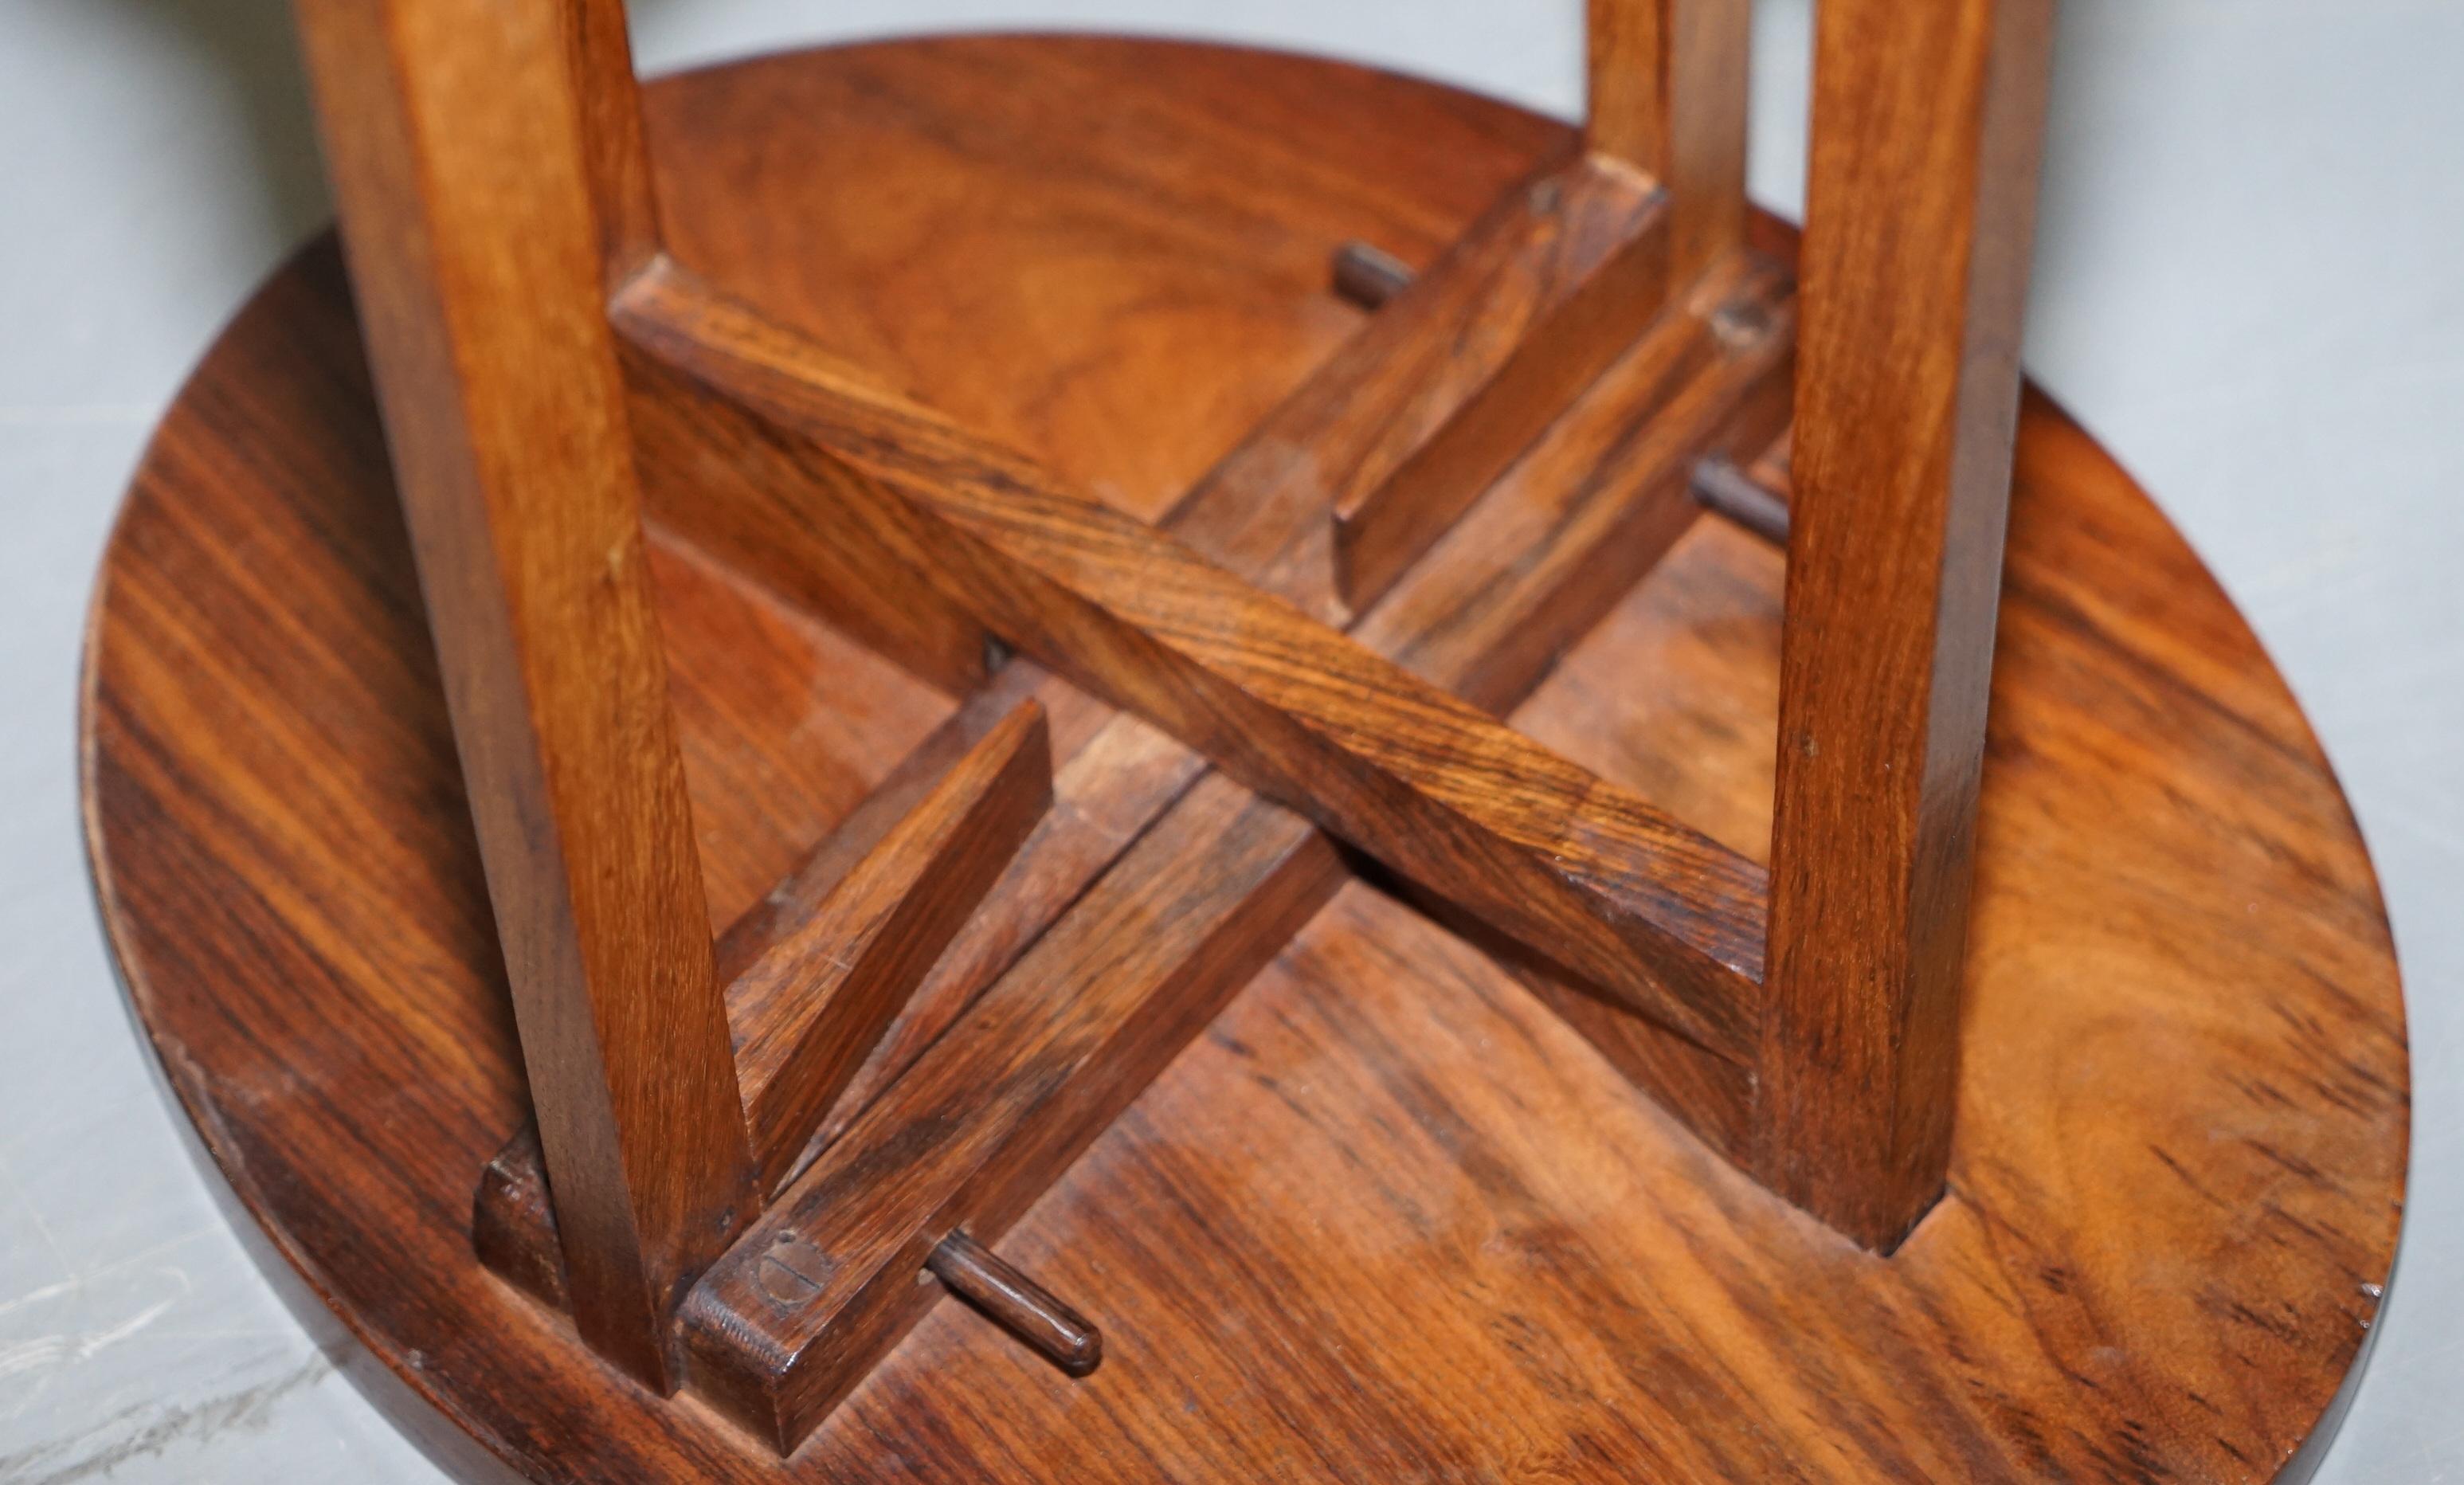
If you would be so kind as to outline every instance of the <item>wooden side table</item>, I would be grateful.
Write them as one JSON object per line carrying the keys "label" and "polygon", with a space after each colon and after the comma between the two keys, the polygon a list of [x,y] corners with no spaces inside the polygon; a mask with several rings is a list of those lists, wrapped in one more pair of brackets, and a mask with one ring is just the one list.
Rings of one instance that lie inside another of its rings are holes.
{"label": "wooden side table", "polygon": [[763,58],[637,89],[609,0],[300,0],[343,222],[241,312],[165,420],[108,555],[88,657],[86,796],[98,886],[133,1003],[223,1172],[310,1292],[386,1364],[373,1378],[457,1467],[539,1478],[1111,1477],[2287,1478],[2331,1432],[2393,1260],[2409,1108],[2402,1004],[2368,859],[2301,716],[2232,607],[2137,488],[2016,369],[2052,7],[2043,0],[1822,0],[1805,237],[1744,202],[1745,6],[1737,0],[1595,0],[1591,118],[1581,135],[1455,91],[1294,56],[1111,38],[943,38]]}

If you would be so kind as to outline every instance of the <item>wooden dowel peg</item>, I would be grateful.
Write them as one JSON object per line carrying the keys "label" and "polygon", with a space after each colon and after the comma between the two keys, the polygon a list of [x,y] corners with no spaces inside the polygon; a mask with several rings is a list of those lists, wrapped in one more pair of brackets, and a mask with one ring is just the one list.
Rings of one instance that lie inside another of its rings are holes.
{"label": "wooden dowel peg", "polygon": [[958,1231],[942,1240],[925,1265],[940,1282],[1069,1376],[1084,1377],[1094,1371],[1102,1360],[1102,1337],[1096,1327],[1048,1291],[964,1233]]}
{"label": "wooden dowel peg", "polygon": [[1789,533],[1789,508],[1783,498],[1747,470],[1726,456],[1711,456],[1700,462],[1694,472],[1691,488],[1698,501],[1706,509],[1725,518],[1776,546],[1786,548]]}
{"label": "wooden dowel peg", "polygon": [[1338,296],[1361,308],[1375,311],[1410,285],[1416,275],[1412,267],[1391,254],[1365,241],[1354,240],[1346,243],[1335,253],[1332,263],[1332,287]]}

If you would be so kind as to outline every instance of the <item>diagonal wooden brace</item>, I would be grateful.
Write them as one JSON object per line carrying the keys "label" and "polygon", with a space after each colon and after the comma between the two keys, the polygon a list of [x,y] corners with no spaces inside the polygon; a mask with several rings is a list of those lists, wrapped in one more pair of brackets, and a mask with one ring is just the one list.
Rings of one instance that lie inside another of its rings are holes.
{"label": "diagonal wooden brace", "polygon": [[[695,1385],[766,1437],[790,1447],[934,1300],[913,1283],[913,1256],[960,1230],[991,1242],[1280,942],[1284,925],[1341,878],[1309,822],[1262,801],[1254,823],[1233,826],[1239,788],[1211,805],[1184,792],[1203,760],[1019,659],[902,765],[782,886],[720,941],[723,979],[822,901],[886,827],[1024,696],[1039,698],[1053,718],[1058,804],[916,996],[889,1047],[842,1103],[866,1110],[796,1182],[740,1252],[706,1275],[693,1307]],[[1509,708],[1668,546],[1700,510],[1686,491],[1687,473],[1706,451],[1749,458],[1785,421],[1791,298],[1784,272],[1765,263],[1728,276],[1720,302],[1770,333],[1751,341],[1714,332],[1703,314],[1675,313],[1654,326],[1355,629],[1356,640],[1488,710]],[[1516,966],[1627,1075],[1723,1152],[1740,1153],[1748,1137],[1749,1072],[1528,964]],[[478,1245],[491,1269],[558,1304],[555,1230],[532,1146],[518,1139],[492,1164],[478,1202]],[[727,467],[766,476],[705,491],[705,518],[791,536],[800,503],[759,509],[783,477],[765,454],[739,441]],[[1299,512],[1225,557],[1282,593],[1308,580],[1272,554],[1310,536],[1310,513]],[[1031,1065],[1032,1093],[936,1110],[934,1088],[994,1088]],[[850,1178],[947,1148],[957,1164],[930,1161],[959,1184]],[[1120,962],[1128,916],[1189,930]],[[1257,879],[1183,874],[1252,844],[1259,849]],[[1209,529],[1209,506],[1194,499],[1166,523],[1174,531]],[[679,415],[663,426],[707,438],[707,424]]]}
{"label": "diagonal wooden brace", "polygon": [[[1684,530],[1699,509],[1684,492],[1687,473],[1705,450],[1746,457],[1767,444],[1785,419],[1791,295],[1778,265],[1752,261],[1714,284],[1717,314],[1679,312],[1657,322],[1353,631],[1354,638],[1425,679],[1493,714],[1510,709]],[[910,755],[795,871],[722,936],[716,957],[734,1025],[746,1020],[747,968],[823,910],[853,868],[1020,704],[1038,702],[1051,720],[1055,804],[925,978],[812,1143],[830,1141],[932,1045],[1078,900],[1205,770],[1203,758],[1023,659],[1014,660]],[[1746,1137],[1747,1071],[1526,963],[1516,966],[1623,1072],[1717,1147],[1735,1154]],[[564,1303],[535,1141],[518,1137],[492,1163],[478,1201],[476,1241],[491,1267],[554,1306]],[[1218,558],[1234,571],[1307,607],[1324,572],[1280,561],[1277,554],[1323,537],[1322,515],[1295,509],[1281,522],[1221,521],[1234,494],[1218,485],[1183,502],[1164,523],[1173,534],[1242,533]],[[709,480],[690,514],[755,538],[799,539],[781,512],[759,506],[778,477],[738,446],[734,484]],[[720,467],[699,419],[668,415],[645,454],[681,466]],[[1753,321],[1766,333],[1750,339],[1714,329],[1712,320]]]}
{"label": "diagonal wooden brace", "polygon": [[[913,1272],[952,1231],[992,1239],[1004,1230],[1256,968],[1274,942],[1340,879],[1307,823],[1214,777],[1187,795],[939,1041],[883,1093],[694,1290],[680,1317],[697,1390],[782,1451],[792,1451],[935,1302]],[[1693,510],[1685,474],[1705,447],[1740,454],[1767,443],[1785,403],[1756,389],[1785,383],[1786,352],[1777,346],[1699,360],[1705,336],[1670,325],[1649,337],[1360,629],[1360,638],[1498,706],[1524,693],[1552,654],[1528,635],[1577,632],[1681,531]],[[1723,1150],[1738,1154],[1748,1141],[1749,1087],[1739,1068],[1526,968],[1531,982],[1609,1056]],[[783,1252],[818,1279],[807,1286],[776,1283],[768,1266]],[[1786,300],[1774,306],[1772,333],[1785,346]]]}
{"label": "diagonal wooden brace", "polygon": [[886,552],[1024,653],[1171,733],[1249,786],[1300,810],[1397,872],[1474,913],[1637,1011],[1722,1054],[1744,1055],[1755,1031],[1763,888],[1761,869],[1209,563],[1149,526],[1058,489],[1029,463],[882,390],[761,318],[670,268],[642,277],[616,305],[618,330],[665,370],[668,395],[693,400],[695,415],[785,457],[801,487],[769,492],[854,546]]}

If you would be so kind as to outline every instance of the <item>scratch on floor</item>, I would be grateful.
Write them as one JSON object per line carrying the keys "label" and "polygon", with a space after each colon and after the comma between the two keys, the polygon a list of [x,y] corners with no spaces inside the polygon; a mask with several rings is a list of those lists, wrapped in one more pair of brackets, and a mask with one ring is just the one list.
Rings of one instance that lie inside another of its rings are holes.
{"label": "scratch on floor", "polygon": [[24,1293],[14,1298],[0,1302],[0,1315],[5,1315],[21,1308],[68,1295],[81,1289],[86,1281],[78,1277],[55,1282]]}
{"label": "scratch on floor", "polygon": [[[184,1270],[166,1266],[156,1271],[177,1279],[182,1295],[154,1303],[116,1324],[79,1336],[55,1333],[0,1346],[0,1380],[23,1372],[55,1368],[87,1361],[111,1346],[139,1334],[174,1308],[192,1287]],[[40,1288],[0,1307],[1,1314],[34,1301],[71,1296],[90,1287],[91,1278],[82,1276]]]}
{"label": "scratch on floor", "polygon": [[317,1385],[333,1367],[320,1353],[294,1370],[259,1385],[187,1406],[137,1405],[74,1435],[0,1457],[0,1479],[30,1485],[68,1485],[103,1476],[133,1459],[160,1453],[175,1444],[201,1445],[228,1432],[263,1430],[281,1399]]}
{"label": "scratch on floor", "polygon": [[66,1366],[74,1362],[85,1362],[105,1347],[113,1347],[161,1319],[178,1300],[165,1300],[157,1305],[148,1305],[109,1330],[97,1330],[89,1335],[45,1335],[0,1347],[0,1377],[11,1377],[18,1372],[33,1372],[39,1366]]}

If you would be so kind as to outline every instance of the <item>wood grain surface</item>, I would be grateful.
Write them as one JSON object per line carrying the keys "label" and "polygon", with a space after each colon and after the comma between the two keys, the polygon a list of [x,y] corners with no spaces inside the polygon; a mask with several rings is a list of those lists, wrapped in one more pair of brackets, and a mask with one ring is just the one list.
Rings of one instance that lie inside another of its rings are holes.
{"label": "wood grain surface", "polygon": [[1961,0],[1913,7],[1890,0],[1824,0],[1816,45],[1789,536],[1768,970],[1761,1049],[1760,1173],[1776,1189],[1878,1251],[1892,1249],[1940,1196],[1949,1161],[1974,830],[2020,385],[2019,351],[2053,41],[2053,0]]}
{"label": "wood grain surface", "polygon": [[1050,806],[1051,761],[1044,712],[1030,700],[998,724],[866,853],[806,917],[778,938],[726,990],[726,1004],[756,1162],[765,1195],[775,1195],[914,990]]}
{"label": "wood grain surface", "polygon": [[652,274],[617,303],[616,323],[651,363],[662,392],[751,448],[746,463],[785,481],[762,495],[763,515],[882,555],[885,570],[908,573],[1049,668],[1177,738],[1220,767],[1583,977],[1602,993],[1725,1055],[1740,1056],[1757,1023],[1764,885],[1760,870],[1628,791],[1538,747],[1478,709],[1259,588],[1149,523],[1061,485],[1026,456],[978,436],[685,274]]}
{"label": "wood grain surface", "polygon": [[[209,1149],[286,1258],[445,1428],[534,1477],[707,1478],[2271,1478],[2332,1409],[2387,1282],[2403,1189],[2407,1056],[2393,963],[2366,858],[2316,743],[2247,630],[2159,514],[2083,433],[2040,401],[2024,411],[1986,767],[1950,1193],[1885,1261],[1764,1192],[1637,1091],[1490,954],[1366,883],[1348,884],[1073,1163],[1001,1236],[1001,1253],[1103,1329],[1104,1365],[1071,1381],[961,1305],[936,1304],[787,1462],[695,1400],[656,1401],[470,1255],[471,1180],[527,1113],[502,971],[419,599],[338,261],[320,248],[275,278],[217,345],[164,427],[111,548],[89,656],[85,767],[99,887],[131,996]],[[1323,63],[1153,42],[998,39],[869,47],[744,64],[654,87],[649,128],[673,245],[695,271],[895,385],[914,388],[1130,514],[1156,519],[1359,321],[1325,286],[1339,243],[1375,240],[1418,265],[1567,137],[1560,127],[1442,89]],[[655,533],[651,551],[713,923],[737,922],[956,705],[792,609],[768,586]],[[1600,593],[1600,619],[1514,713],[1516,726],[1752,858],[1769,840],[1781,557],[1741,531],[1665,517],[1676,547],[1644,583]]]}
{"label": "wood grain surface", "polygon": [[[1750,451],[1769,443],[1784,415],[1791,314],[1784,239],[1765,233],[1755,258],[1657,324],[1569,409],[1509,477],[1356,628],[1365,642],[1426,680],[1495,712],[1522,699],[1561,654],[1665,552],[1695,514],[1686,471],[1698,449]],[[1012,706],[1039,699],[1055,720],[1059,808],[1041,822],[900,1016],[818,1139],[826,1141],[1024,952],[1204,770],[1200,756],[1020,658],[927,738],[790,875],[722,934],[717,958],[733,997],[746,988],[738,968],[796,918],[814,912],[848,870]],[[1324,508],[1251,499],[1251,489],[1209,477],[1175,503],[1161,523],[1239,576],[1308,611],[1335,611]],[[1533,981],[1672,1112],[1742,1159],[1749,1071],[1617,1009],[1543,970]],[[536,1138],[526,1130],[490,1164],[476,1215],[479,1244],[492,1268],[554,1305],[565,1302]],[[706,450],[712,438],[675,419],[639,422],[648,459],[666,460],[673,438]]]}
{"label": "wood grain surface", "polygon": [[1583,142],[1589,153],[1626,164],[1659,182],[1670,194],[1670,267],[1676,283],[1690,284],[1748,238],[1749,213],[1746,179],[1751,38],[1751,0],[1588,0],[1586,10],[1587,113]]}
{"label": "wood grain surface", "polygon": [[1349,614],[1368,609],[1661,312],[1672,288],[1665,196],[1650,179],[1621,165],[1584,158],[1550,166],[1502,195],[1426,272],[1419,274],[1208,477],[1230,507],[1255,509],[1287,500],[1331,516],[1337,585]]}
{"label": "wood grain surface", "polygon": [[[644,1381],[672,1387],[665,1345],[677,1296],[759,1207],[744,1114],[713,964],[684,770],[678,750],[615,341],[605,317],[604,233],[642,230],[602,203],[580,125],[586,107],[568,59],[578,46],[622,51],[622,39],[577,37],[578,12],[549,0],[441,4],[310,0],[298,11],[368,349],[434,633],[511,981],[545,1159],[568,1219],[560,1226],[575,1316],[583,1332]],[[616,129],[609,154],[638,153]],[[616,168],[639,185],[639,161]]]}
{"label": "wood grain surface", "polygon": [[[1552,661],[1668,548],[1695,514],[1685,474],[1696,450],[1757,448],[1771,438],[1787,388],[1788,276],[1774,256],[1759,256],[1718,286],[1708,313],[1681,310],[1658,323],[1566,413],[1521,468],[1357,627],[1367,641],[1435,685],[1464,687],[1484,707],[1500,708],[1527,695]],[[749,939],[816,903],[847,864],[872,848],[891,810],[911,808],[916,788],[1018,695],[1040,695],[1066,716],[1064,802],[979,906],[967,931],[984,950],[947,955],[885,1046],[921,1049],[1041,935],[1093,905],[1080,897],[1137,832],[1159,821],[1205,768],[1202,757],[1017,659],[921,745],[792,875],[722,937],[721,965],[738,962]],[[1750,1071],[1614,1006],[1518,951],[1518,968],[1669,1110],[1742,1159]],[[1270,502],[1239,523],[1223,519],[1243,492],[1210,478],[1176,505],[1162,526],[1216,542],[1229,569],[1306,607],[1329,579],[1321,566],[1286,558],[1325,542],[1325,516]],[[480,1189],[479,1245],[492,1269],[560,1305],[554,1229],[533,1139],[521,1137],[497,1157]],[[877,1219],[927,1243],[956,1221],[910,1183]],[[967,1119],[1008,1117],[985,1109],[957,1121],[875,1126],[877,1141],[900,1149],[918,1140],[976,1139]],[[1159,920],[1186,910],[1174,872],[1142,867],[1136,912]],[[878,1054],[866,1072],[875,1089],[914,1062],[904,1051],[894,1060]],[[1749,318],[1767,332],[1750,341],[1717,331],[1714,321]],[[1068,984],[1046,956],[1030,972]],[[1202,853],[1210,835],[1181,831]]]}

